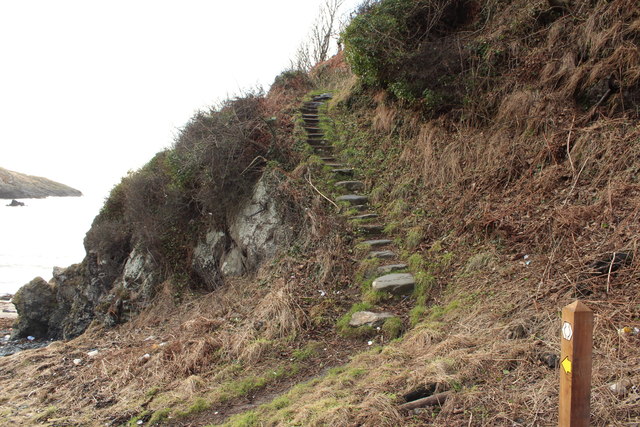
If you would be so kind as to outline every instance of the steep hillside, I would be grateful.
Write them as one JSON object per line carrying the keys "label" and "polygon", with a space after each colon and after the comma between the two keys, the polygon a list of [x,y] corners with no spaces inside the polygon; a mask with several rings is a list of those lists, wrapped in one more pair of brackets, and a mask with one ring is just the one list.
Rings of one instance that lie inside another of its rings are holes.
{"label": "steep hillside", "polygon": [[82,196],[81,192],[68,186],[53,181],[46,178],[27,175],[2,168],[0,168],[0,199],[42,198],[49,197],[75,197]]}
{"label": "steep hillside", "polygon": [[[0,413],[12,424],[129,425],[227,425],[436,426],[553,425],[557,423],[561,308],[580,298],[595,314],[591,418],[592,425],[631,425],[640,422],[640,333],[640,298],[637,261],[640,153],[640,12],[633,1],[525,1],[381,0],[364,3],[341,36],[346,50],[308,73],[288,72],[280,76],[268,94],[248,94],[194,117],[174,146],[117,185],[86,238],[88,256],[75,275],[32,286],[48,286],[57,304],[46,327],[58,334],[60,324],[82,324],[67,337],[86,331],[75,339],[0,359]],[[408,410],[403,403],[435,395],[431,406]]]}

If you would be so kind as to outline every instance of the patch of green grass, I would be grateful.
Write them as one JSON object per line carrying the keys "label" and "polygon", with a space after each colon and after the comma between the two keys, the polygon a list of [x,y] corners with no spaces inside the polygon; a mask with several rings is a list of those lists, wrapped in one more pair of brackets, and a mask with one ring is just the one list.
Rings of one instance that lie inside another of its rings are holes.
{"label": "patch of green grass", "polygon": [[171,408],[166,408],[155,411],[151,417],[148,422],[148,425],[152,425],[159,424],[163,421],[166,420],[171,412]]}
{"label": "patch of green grass", "polygon": [[432,306],[430,309],[429,320],[439,320],[446,315],[451,312],[459,308],[462,303],[460,300],[457,299],[452,301],[445,306],[437,305]]}
{"label": "patch of green grass", "polygon": [[274,398],[270,403],[266,405],[269,408],[275,410],[279,410],[284,408],[290,405],[291,401],[290,397],[286,396],[281,396]]}
{"label": "patch of green grass", "polygon": [[420,271],[415,274],[415,288],[413,294],[416,299],[416,305],[425,305],[431,291],[435,285],[436,281],[435,277],[431,274],[425,271]]}
{"label": "patch of green grass", "polygon": [[425,313],[426,313],[427,309],[424,305],[416,305],[411,309],[409,313],[410,323],[412,327],[418,324]]}
{"label": "patch of green grass", "polygon": [[424,236],[422,227],[418,226],[412,228],[408,231],[404,242],[407,249],[411,251],[416,249],[423,240]]}
{"label": "patch of green grass", "polygon": [[409,268],[412,272],[416,273],[421,270],[424,270],[426,266],[426,260],[420,254],[416,253],[415,253],[408,257],[407,262]]}
{"label": "patch of green grass", "polygon": [[383,230],[384,233],[390,235],[394,234],[400,227],[401,226],[400,222],[395,221],[391,221],[386,224],[386,225]]}
{"label": "patch of green grass", "polygon": [[202,412],[207,410],[211,407],[212,403],[202,398],[197,398],[192,405],[185,410],[176,412],[176,417],[185,417]]}
{"label": "patch of green grass", "polygon": [[254,410],[238,414],[232,416],[223,426],[228,427],[252,427],[258,425],[259,419],[257,414]]}
{"label": "patch of green grass", "polygon": [[397,338],[402,334],[403,328],[403,324],[401,319],[397,317],[393,317],[385,320],[385,321],[381,328],[384,335],[387,339],[393,339]]}
{"label": "patch of green grass", "polygon": [[308,359],[316,355],[317,355],[318,351],[322,345],[318,342],[313,341],[306,344],[304,348],[295,350],[293,351],[292,356],[296,361],[303,361]]}

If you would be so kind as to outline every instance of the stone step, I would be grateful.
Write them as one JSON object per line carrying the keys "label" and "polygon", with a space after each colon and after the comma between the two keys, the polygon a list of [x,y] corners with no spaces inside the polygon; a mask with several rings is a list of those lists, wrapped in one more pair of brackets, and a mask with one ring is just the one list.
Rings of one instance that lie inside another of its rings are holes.
{"label": "stone step", "polygon": [[318,114],[302,114],[303,121],[304,120],[308,120],[306,119],[313,120],[318,120],[320,119],[320,115]]}
{"label": "stone step", "polygon": [[307,144],[315,147],[316,146],[331,146],[331,144],[326,140],[315,140],[311,139],[306,141]]}
{"label": "stone step", "polygon": [[368,258],[385,259],[391,259],[396,258],[396,254],[392,251],[388,250],[385,250],[381,251],[373,251],[368,254]]}
{"label": "stone step", "polygon": [[347,176],[352,177],[354,174],[354,169],[348,168],[342,168],[338,169],[333,169],[332,172],[337,175],[342,176]]}
{"label": "stone step", "polygon": [[340,187],[350,191],[363,191],[365,187],[364,183],[360,181],[341,181],[334,184],[338,187]]}
{"label": "stone step", "polygon": [[346,165],[341,163],[331,162],[326,162],[325,165],[330,167],[337,168],[342,168],[346,167]]}
{"label": "stone step", "polygon": [[402,270],[408,268],[408,264],[391,264],[389,265],[379,266],[376,270],[377,274],[379,274],[383,275],[391,273],[395,271]]}
{"label": "stone step", "polygon": [[393,243],[393,241],[388,239],[376,239],[372,240],[369,240],[361,242],[362,245],[366,245],[372,248],[377,248],[389,245],[389,244]]}
{"label": "stone step", "polygon": [[357,327],[366,325],[374,327],[381,326],[387,318],[396,317],[392,314],[387,312],[378,313],[367,311],[358,311],[360,312],[353,313],[349,322],[349,325],[353,327]]}
{"label": "stone step", "polygon": [[318,115],[318,109],[316,108],[307,108],[305,107],[300,110],[303,115],[308,114]]}
{"label": "stone step", "polygon": [[332,156],[330,157],[320,157],[320,160],[324,162],[333,162],[338,160],[334,157]]}
{"label": "stone step", "polygon": [[379,215],[374,213],[369,213],[365,214],[362,214],[353,216],[348,219],[355,220],[365,220],[374,219],[379,217]]}
{"label": "stone step", "polygon": [[335,200],[338,202],[346,202],[353,206],[357,206],[365,204],[369,201],[367,196],[351,194],[349,195],[340,196]]}
{"label": "stone step", "polygon": [[315,153],[319,155],[328,155],[333,154],[334,150],[334,147],[330,145],[322,146],[315,146],[311,145]]}
{"label": "stone step", "polygon": [[313,101],[307,101],[303,102],[303,104],[305,107],[314,106],[319,106],[323,104],[323,102],[319,101],[315,101],[311,100]]}
{"label": "stone step", "polygon": [[320,124],[320,120],[318,119],[304,119],[304,125],[312,127],[316,127]]}
{"label": "stone step", "polygon": [[392,273],[380,277],[374,280],[372,284],[372,288],[377,291],[383,291],[395,294],[407,294],[412,292],[415,286],[415,279],[413,275],[409,273]]}
{"label": "stone step", "polygon": [[306,127],[305,125],[304,130],[309,134],[316,134],[323,133],[323,131],[321,128],[317,127]]}
{"label": "stone step", "polygon": [[363,224],[357,226],[357,230],[362,233],[365,234],[378,234],[383,232],[385,226],[381,224]]}
{"label": "stone step", "polygon": [[368,210],[369,209],[369,205],[367,204],[361,204],[359,205],[354,205],[350,206],[350,209],[354,209],[359,212],[364,212]]}
{"label": "stone step", "polygon": [[333,95],[330,93],[322,93],[324,94],[317,95],[313,97],[312,98],[313,101],[324,101],[332,99]]}
{"label": "stone step", "polygon": [[318,134],[307,134],[307,139],[312,139],[316,140],[325,138],[324,137],[324,134],[320,133]]}

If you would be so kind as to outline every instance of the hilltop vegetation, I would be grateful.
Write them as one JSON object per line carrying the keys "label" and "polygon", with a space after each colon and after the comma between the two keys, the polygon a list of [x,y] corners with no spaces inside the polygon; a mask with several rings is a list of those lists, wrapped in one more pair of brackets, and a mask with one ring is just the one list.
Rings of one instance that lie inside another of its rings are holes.
{"label": "hilltop vegetation", "polygon": [[[631,0],[554,2],[526,1],[381,0],[365,2],[341,36],[346,50],[309,72],[284,72],[267,94],[249,94],[193,118],[174,145],[116,186],[87,237],[87,268],[103,282],[102,301],[94,303],[97,321],[77,339],[0,360],[0,366],[17,379],[0,379],[0,410],[12,423],[26,423],[204,425],[225,423],[235,426],[286,425],[551,425],[557,422],[559,309],[580,297],[595,313],[592,425],[623,425],[640,422],[638,335],[619,333],[623,327],[640,327],[640,298],[637,263],[640,151],[640,11]],[[335,206],[336,180],[318,154],[303,144],[301,102],[328,91],[334,98],[321,106],[320,128],[337,149],[336,158],[358,171],[384,229],[417,282],[413,294],[398,297],[371,288],[377,261],[363,258],[361,230],[368,220],[347,222],[348,208]],[[288,230],[272,255],[254,257],[240,274],[224,274],[223,261],[238,248],[249,250],[234,230],[248,203],[250,216],[272,208],[253,203],[260,187],[277,203],[278,230]],[[450,391],[443,405],[409,412],[398,409],[406,398]],[[348,326],[351,314],[363,310],[397,314],[378,328]],[[150,284],[133,288],[126,272],[143,257],[158,277]],[[217,253],[219,264],[202,269],[202,247]],[[224,236],[221,250],[213,244],[215,232]],[[86,355],[93,347],[100,350],[95,358]]]}

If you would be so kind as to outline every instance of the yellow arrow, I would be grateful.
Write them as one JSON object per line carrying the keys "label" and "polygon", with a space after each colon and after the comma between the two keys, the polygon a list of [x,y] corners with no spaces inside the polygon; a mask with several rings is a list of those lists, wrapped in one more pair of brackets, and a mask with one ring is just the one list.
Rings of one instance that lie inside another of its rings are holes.
{"label": "yellow arrow", "polygon": [[568,357],[564,357],[566,358],[561,362],[561,365],[566,373],[569,374],[572,372],[572,364]]}

